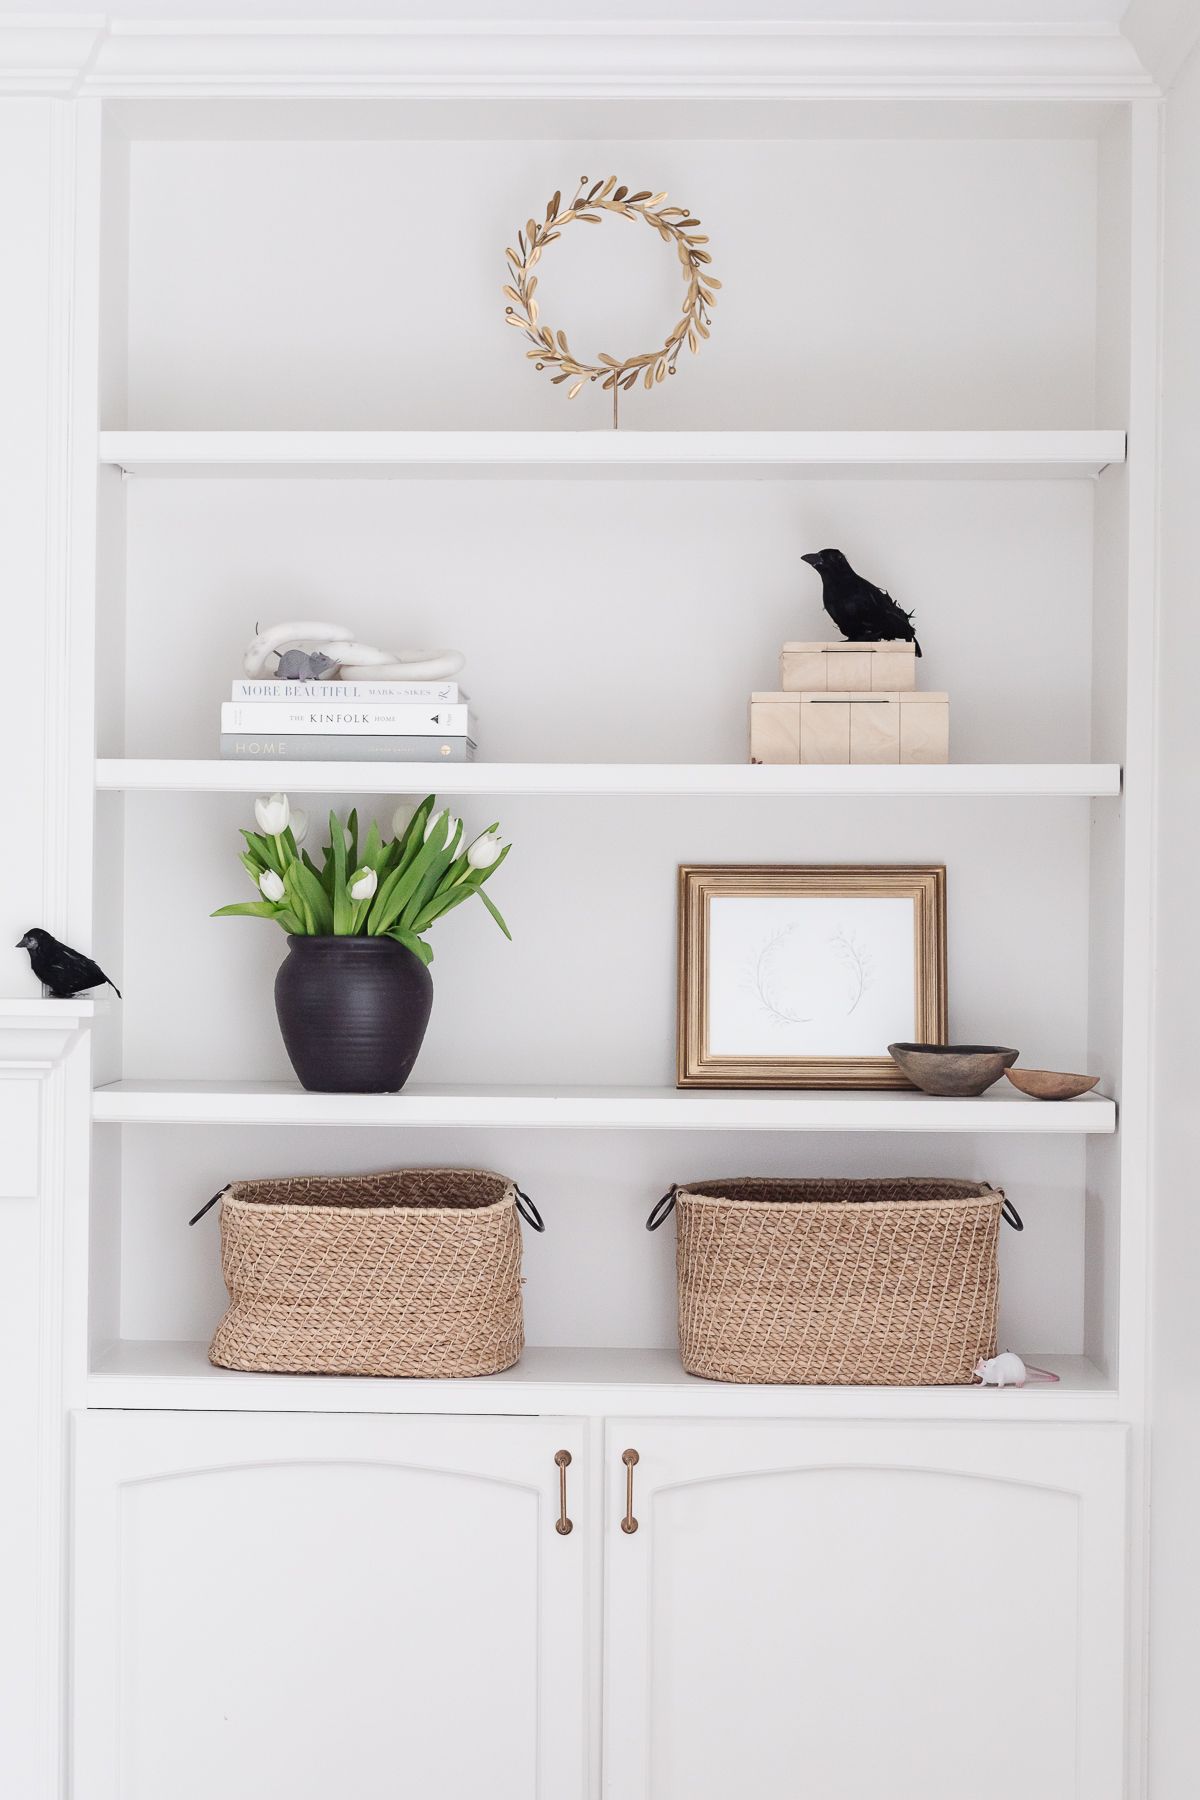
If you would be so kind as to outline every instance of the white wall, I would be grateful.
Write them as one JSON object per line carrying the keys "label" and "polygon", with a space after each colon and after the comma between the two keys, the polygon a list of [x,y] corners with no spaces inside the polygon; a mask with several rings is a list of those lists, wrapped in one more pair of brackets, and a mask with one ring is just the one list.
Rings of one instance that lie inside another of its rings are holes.
{"label": "white wall", "polygon": [[951,693],[954,761],[1086,761],[1091,754],[1092,484],[1086,481],[388,482],[157,480],[135,477],[125,484],[128,519],[127,637],[123,753],[120,705],[102,705],[101,754],[202,757],[216,754],[219,708],[259,620],[333,619],[376,644],[457,644],[469,657],[463,680],[479,716],[479,756],[487,761],[743,761],[746,756],[750,691],[777,688],[781,642],[831,636],[818,579],[800,555],[832,543],[915,614],[924,654],[917,671],[921,687]]}
{"label": "white wall", "polygon": [[[703,220],[721,289],[710,343],[654,393],[630,392],[622,407],[631,428],[810,428],[1067,427],[1093,424],[1097,144],[1086,140],[538,141],[536,137],[503,141],[143,142],[132,146],[130,219],[129,425],[141,428],[496,428],[607,425],[608,399],[597,388],[571,402],[524,361],[525,341],[503,321],[504,250],[525,220],[585,173],[663,189]],[[633,354],[659,342],[676,317],[682,288],[676,256],[640,223],[609,218],[598,227],[567,227],[537,268],[543,322],[566,330],[577,353]]]}
{"label": "white wall", "polygon": [[1197,1197],[1200,1133],[1194,1078],[1200,971],[1200,846],[1200,771],[1196,758],[1196,672],[1200,665],[1200,290],[1200,51],[1193,54],[1168,98],[1160,682],[1160,775],[1156,1167],[1156,1228],[1153,1305],[1151,1662],[1150,1666],[1151,1800],[1193,1800],[1200,1777],[1200,1630],[1200,1204]]}
{"label": "white wall", "polygon": [[[0,231],[4,268],[0,296],[0,640],[11,646],[0,726],[0,796],[5,836],[0,885],[0,994],[30,999],[41,994],[24,954],[12,948],[19,934],[38,922],[63,931],[61,883],[56,883],[47,850],[64,819],[46,825],[47,811],[62,812],[52,766],[64,715],[47,704],[63,654],[56,638],[68,577],[66,514],[70,249],[56,205],[74,174],[74,121],[59,102],[8,99],[0,103]],[[0,1311],[0,1707],[0,1792],[27,1800],[50,1800],[58,1795],[59,1733],[56,1709],[60,1420],[56,1385],[59,1362],[55,1245],[59,1226],[60,1180],[69,1154],[67,1108],[86,1107],[86,1064],[67,1102],[50,1037],[5,1029],[0,1057],[0,1267],[5,1271],[5,1302]]]}
{"label": "white wall", "polygon": [[7,853],[0,891],[0,989],[33,997],[41,992],[15,942],[31,924],[62,925],[43,916],[46,889],[40,852],[45,750],[42,695],[47,648],[42,620],[48,601],[47,585],[54,577],[48,533],[47,457],[52,414],[50,360],[62,347],[53,340],[50,307],[51,223],[47,198],[52,152],[53,107],[47,102],[7,100],[0,109],[0,230],[6,274],[0,284],[0,391],[3,395],[3,429],[0,433],[0,637],[22,643],[4,704],[5,755],[0,761],[0,798],[9,846],[22,846],[21,854]]}

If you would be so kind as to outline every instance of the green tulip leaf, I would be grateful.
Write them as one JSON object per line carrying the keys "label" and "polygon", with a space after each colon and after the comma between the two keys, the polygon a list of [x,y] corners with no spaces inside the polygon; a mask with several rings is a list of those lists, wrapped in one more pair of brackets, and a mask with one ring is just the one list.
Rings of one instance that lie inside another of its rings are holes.
{"label": "green tulip leaf", "polygon": [[361,866],[371,868],[380,879],[387,864],[387,851],[383,843],[377,821],[372,819],[361,854]]}
{"label": "green tulip leaf", "polygon": [[282,876],[283,868],[273,839],[243,829],[241,834],[244,838],[252,854],[256,856],[263,867],[268,867]]}
{"label": "green tulip leaf", "polygon": [[399,847],[396,861],[401,862],[423,844],[425,826],[436,805],[436,795],[428,795],[417,808],[400,838],[394,841]]}
{"label": "green tulip leaf", "polygon": [[399,928],[394,928],[385,935],[402,944],[420,958],[424,965],[428,966],[433,959],[433,952],[431,947],[413,933]]}
{"label": "green tulip leaf", "polygon": [[503,917],[488,895],[480,888],[476,890],[484,904],[506,937],[511,941],[512,935]]}
{"label": "green tulip leaf", "polygon": [[296,912],[308,921],[305,934],[326,936],[332,934],[333,914],[329,899],[321,883],[314,873],[300,861],[289,865],[284,877],[285,888]]}
{"label": "green tulip leaf", "polygon": [[335,814],[330,812],[330,831],[333,867],[332,908],[332,927],[334,935],[351,935],[353,931],[353,918],[354,906],[348,894],[345,834]]}
{"label": "green tulip leaf", "polygon": [[[400,915],[399,923],[406,929],[413,930],[415,920],[422,913],[432,897],[437,893],[457,860],[456,844],[462,833],[461,822],[449,839],[435,854],[412,889]],[[432,842],[446,835],[444,828],[434,832]]]}
{"label": "green tulip leaf", "polygon": [[448,893],[435,895],[410,928],[415,932],[424,932],[438,919],[473,896],[475,889],[465,883]]}
{"label": "green tulip leaf", "polygon": [[401,917],[428,877],[434,886],[450,860],[448,851],[437,847],[436,841],[443,830],[424,842],[411,861],[390,876],[384,888],[378,891],[370,929],[374,935],[385,935],[399,918],[406,929],[411,929],[409,920]]}

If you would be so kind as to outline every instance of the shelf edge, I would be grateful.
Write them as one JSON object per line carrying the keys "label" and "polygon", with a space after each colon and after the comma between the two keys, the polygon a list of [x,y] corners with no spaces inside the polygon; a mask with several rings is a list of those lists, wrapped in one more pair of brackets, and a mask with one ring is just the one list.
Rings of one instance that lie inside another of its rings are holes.
{"label": "shelf edge", "polygon": [[439,793],[547,796],[683,796],[758,798],[861,797],[1088,799],[1118,796],[1122,787],[1120,764],[969,764],[821,767],[742,764],[480,763],[279,762],[273,765],[199,758],[96,758],[95,779],[99,791],[254,793],[268,780],[296,792],[408,792],[433,784]]}

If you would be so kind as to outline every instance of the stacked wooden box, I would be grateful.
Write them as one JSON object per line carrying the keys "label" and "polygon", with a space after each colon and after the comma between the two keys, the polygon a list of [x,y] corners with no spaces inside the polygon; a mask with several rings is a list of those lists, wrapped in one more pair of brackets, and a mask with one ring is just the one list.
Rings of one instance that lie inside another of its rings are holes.
{"label": "stacked wooden box", "polygon": [[752,763],[789,764],[847,764],[946,763],[949,755],[949,695],[916,690],[914,644],[894,641],[877,643],[785,643],[781,655],[781,691],[752,693],[750,705],[750,759]]}

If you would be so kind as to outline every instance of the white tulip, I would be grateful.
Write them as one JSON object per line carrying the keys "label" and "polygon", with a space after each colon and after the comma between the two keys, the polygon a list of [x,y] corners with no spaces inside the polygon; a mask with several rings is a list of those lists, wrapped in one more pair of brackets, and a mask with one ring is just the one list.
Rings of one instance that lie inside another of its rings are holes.
{"label": "white tulip", "polygon": [[309,821],[307,812],[300,808],[291,808],[289,821],[294,841],[298,847],[307,835]]}
{"label": "white tulip", "polygon": [[442,809],[431,816],[425,828],[424,837],[427,842],[440,824],[444,822],[446,832],[443,847],[450,844],[461,825],[461,820],[449,814],[447,809]]}
{"label": "white tulip", "polygon": [[489,870],[498,860],[504,847],[500,834],[496,831],[482,834],[467,849],[467,860],[469,867],[475,870]]}
{"label": "white tulip", "polygon": [[265,899],[270,902],[277,903],[283,900],[285,896],[285,884],[279,875],[272,869],[267,868],[263,871],[259,878],[258,884]]}
{"label": "white tulip", "polygon": [[378,880],[376,872],[370,868],[364,868],[355,874],[350,883],[349,888],[350,897],[357,902],[368,900],[377,892]]}
{"label": "white tulip", "polygon": [[289,801],[285,794],[275,793],[268,799],[256,799],[254,807],[255,815],[260,831],[267,836],[279,836],[288,828],[290,813]]}
{"label": "white tulip", "polygon": [[417,807],[411,802],[401,802],[396,808],[392,816],[392,830],[394,839],[400,839],[409,827]]}

